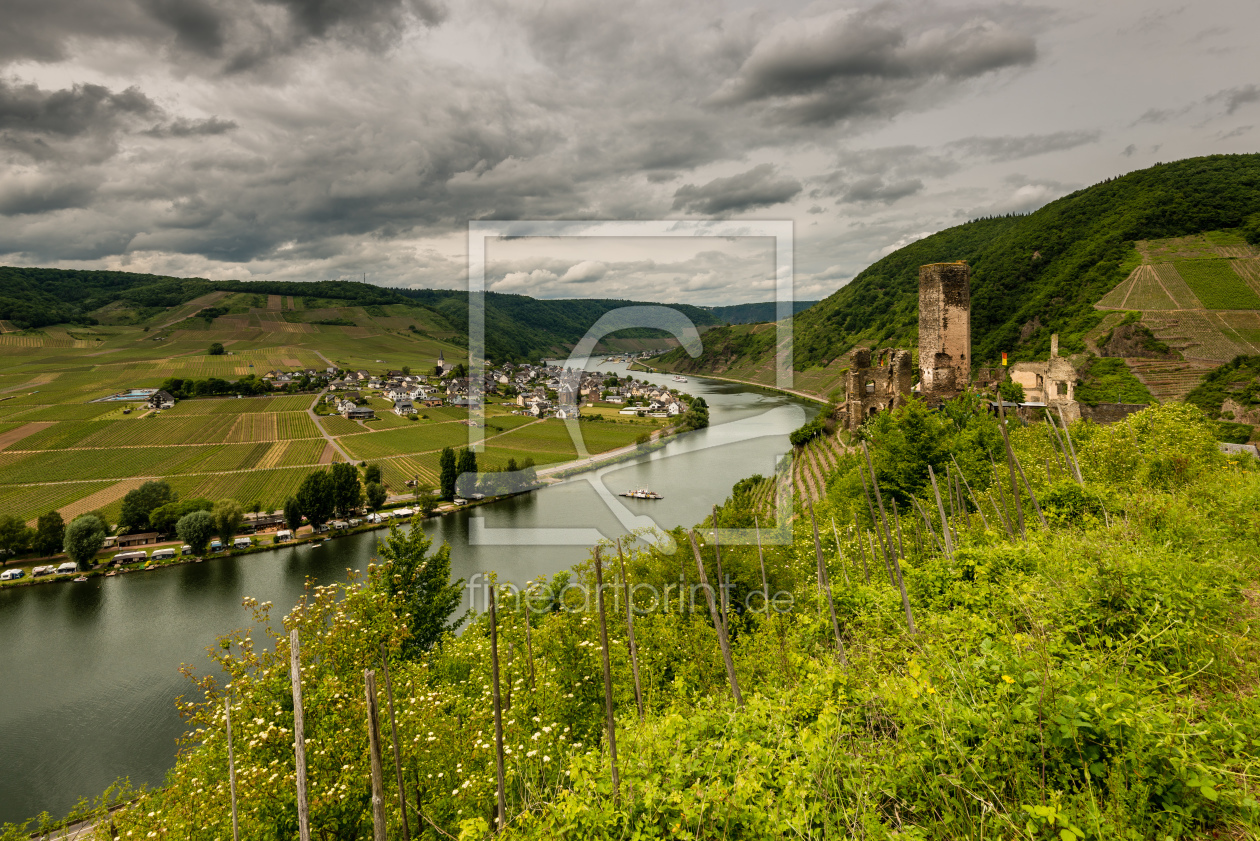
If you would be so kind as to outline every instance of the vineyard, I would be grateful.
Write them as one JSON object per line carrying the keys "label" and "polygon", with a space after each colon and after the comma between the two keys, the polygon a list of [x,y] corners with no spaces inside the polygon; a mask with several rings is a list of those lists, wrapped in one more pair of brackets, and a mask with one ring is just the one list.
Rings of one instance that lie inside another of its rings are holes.
{"label": "vineyard", "polygon": [[439,450],[446,446],[457,447],[466,445],[468,440],[468,426],[456,423],[427,423],[423,421],[411,424],[409,428],[351,435],[340,438],[340,443],[357,459],[374,459],[400,454],[409,454]]}
{"label": "vineyard", "polygon": [[1187,284],[1206,308],[1224,310],[1241,310],[1260,309],[1260,297],[1231,266],[1233,261],[1226,259],[1199,259],[1201,260],[1178,261],[1174,264],[1178,273],[1184,278]]}
{"label": "vineyard", "polygon": [[66,484],[22,486],[0,485],[0,508],[4,513],[14,515],[25,521],[33,519],[48,511],[60,508],[111,486],[114,482],[77,482]]}

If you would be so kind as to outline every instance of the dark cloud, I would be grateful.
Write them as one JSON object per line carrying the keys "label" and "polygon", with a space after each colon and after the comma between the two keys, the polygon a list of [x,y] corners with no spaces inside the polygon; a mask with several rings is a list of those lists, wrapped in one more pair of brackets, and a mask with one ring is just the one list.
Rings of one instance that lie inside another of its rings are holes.
{"label": "dark cloud", "polygon": [[8,216],[45,213],[72,208],[86,207],[94,197],[99,181],[82,176],[68,177],[37,175],[32,177],[12,176],[0,179],[0,215]]}
{"label": "dark cloud", "polygon": [[1260,87],[1254,84],[1244,86],[1234,87],[1221,91],[1208,97],[1208,102],[1224,102],[1227,114],[1232,115],[1242,106],[1260,101]]}
{"label": "dark cloud", "polygon": [[155,115],[161,110],[151,99],[134,87],[116,93],[103,86],[91,84],[75,85],[71,88],[54,91],[44,90],[33,84],[10,83],[0,79],[0,131],[70,137],[110,129],[131,118]]}
{"label": "dark cloud", "polygon": [[934,9],[884,4],[866,10],[793,23],[777,30],[758,43],[740,69],[712,98],[715,103],[726,105],[768,104],[777,117],[801,124],[828,123],[866,117],[893,116],[927,88],[947,87],[1000,69],[1031,65],[1038,55],[1034,39],[1007,20],[1002,7],[986,14],[971,11],[938,12]]}
{"label": "dark cloud", "polygon": [[1073,148],[1098,141],[1102,133],[1098,131],[1062,131],[1049,134],[1019,136],[987,137],[974,136],[951,142],[947,146],[961,151],[966,154],[996,161],[1009,161]]}
{"label": "dark cloud", "polygon": [[840,203],[852,203],[875,202],[887,204],[920,192],[925,186],[920,179],[910,179],[893,183],[888,183],[878,176],[871,176],[850,184],[838,201]]}
{"label": "dark cloud", "polygon": [[789,201],[802,191],[802,184],[793,178],[776,176],[773,164],[761,164],[739,175],[715,179],[701,186],[688,184],[678,188],[674,195],[673,209],[691,213],[713,216],[721,216],[762,207],[766,207]]}
{"label": "dark cloud", "polygon": [[207,136],[224,134],[238,128],[236,121],[222,120],[217,117],[212,117],[207,119],[195,120],[180,118],[168,123],[155,125],[143,133],[153,137],[184,137]]}
{"label": "dark cloud", "polygon": [[75,40],[98,39],[148,44],[165,52],[188,69],[213,72],[250,70],[316,43],[334,41],[364,48],[382,49],[394,44],[409,24],[436,25],[446,16],[441,0],[104,0],[8,0],[5,7],[5,26],[0,32],[0,65],[17,60],[55,61],[69,57],[70,46]]}

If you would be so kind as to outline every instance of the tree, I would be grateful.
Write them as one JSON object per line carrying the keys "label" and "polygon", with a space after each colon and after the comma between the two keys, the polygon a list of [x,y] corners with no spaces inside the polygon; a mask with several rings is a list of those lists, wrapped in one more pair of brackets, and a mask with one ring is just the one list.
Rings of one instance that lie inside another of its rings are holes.
{"label": "tree", "polygon": [[365,484],[377,483],[378,484],[383,484],[382,478],[382,474],[380,466],[376,464],[366,465],[364,471],[363,480]]}
{"label": "tree", "polygon": [[127,493],[123,500],[122,504],[119,524],[123,532],[142,531],[151,527],[150,515],[155,509],[176,501],[178,497],[166,481],[146,481],[139,487]]}
{"label": "tree", "polygon": [[403,366],[401,370],[404,376],[408,376],[411,374],[411,370],[409,366]]}
{"label": "tree", "polygon": [[368,506],[375,512],[384,504],[387,498],[387,493],[383,485],[379,483],[369,483],[366,487],[366,498]]}
{"label": "tree", "polygon": [[299,509],[312,527],[317,529],[331,518],[334,508],[332,483],[328,471],[318,470],[308,475],[299,488],[296,498]]}
{"label": "tree", "polygon": [[225,548],[231,545],[236,534],[239,529],[244,518],[244,512],[240,504],[232,499],[222,499],[215,504],[211,513],[214,521],[215,532],[222,542]]}
{"label": "tree", "polygon": [[439,456],[440,482],[440,488],[442,497],[449,499],[454,497],[456,483],[459,474],[455,452],[449,447],[444,447]]}
{"label": "tree", "polygon": [[455,631],[465,620],[467,613],[452,622],[447,622],[460,601],[464,580],[451,581],[450,548],[447,543],[430,555],[431,540],[421,528],[421,518],[413,518],[406,534],[394,523],[386,540],[379,544],[380,558],[384,563],[376,569],[374,584],[394,598],[399,616],[408,616],[410,636],[403,644],[403,655],[413,659],[437,645],[445,634]]}
{"label": "tree", "polygon": [[476,453],[466,448],[461,450],[458,457],[457,474],[457,492],[464,494],[475,492],[477,469]]}
{"label": "tree", "polygon": [[222,355],[225,353],[224,346],[218,342],[210,344],[208,351],[209,355]]}
{"label": "tree", "polygon": [[300,506],[296,498],[291,496],[285,502],[283,511],[286,524],[290,530],[295,532],[301,527],[303,516]]}
{"label": "tree", "polygon": [[106,525],[101,518],[93,514],[85,514],[76,518],[66,527],[63,548],[66,554],[77,566],[80,571],[86,571],[90,566],[94,558],[103,546],[107,531]]}
{"label": "tree", "polygon": [[210,511],[214,504],[211,500],[203,498],[196,498],[168,503],[153,510],[149,515],[149,527],[156,531],[169,534],[175,529],[178,522],[183,516],[194,511]]}
{"label": "tree", "polygon": [[0,516],[0,556],[7,556],[20,554],[28,549],[35,533],[26,526],[24,520],[12,514]]}
{"label": "tree", "polygon": [[214,515],[210,511],[198,510],[185,514],[176,525],[176,531],[180,539],[192,549],[193,553],[199,556],[205,553],[212,537],[216,534],[216,523]]}
{"label": "tree", "polygon": [[1023,385],[1012,380],[1003,381],[999,386],[999,391],[1004,401],[1009,402],[1022,403],[1025,399],[1025,394]]}
{"label": "tree", "polygon": [[350,463],[342,462],[333,465],[331,469],[332,497],[333,506],[339,515],[344,517],[361,505],[363,498],[363,493],[358,470]]}
{"label": "tree", "polygon": [[38,520],[35,536],[32,542],[34,550],[41,556],[49,556],[61,551],[64,544],[65,526],[63,519],[59,512],[54,510],[41,515]]}

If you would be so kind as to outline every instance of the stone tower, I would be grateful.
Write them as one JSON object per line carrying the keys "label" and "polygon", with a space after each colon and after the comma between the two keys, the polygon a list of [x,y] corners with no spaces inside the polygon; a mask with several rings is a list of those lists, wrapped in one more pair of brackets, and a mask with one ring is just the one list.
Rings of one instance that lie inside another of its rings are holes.
{"label": "stone tower", "polygon": [[969,320],[970,298],[970,270],[966,262],[921,265],[919,283],[919,331],[921,391],[925,396],[931,394],[945,396],[959,392],[970,382],[970,325]]}

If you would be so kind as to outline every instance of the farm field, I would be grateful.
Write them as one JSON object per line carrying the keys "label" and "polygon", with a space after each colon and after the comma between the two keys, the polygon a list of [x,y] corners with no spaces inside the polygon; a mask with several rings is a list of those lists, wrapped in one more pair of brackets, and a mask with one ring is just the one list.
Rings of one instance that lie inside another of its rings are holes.
{"label": "farm field", "polygon": [[[149,479],[164,478],[181,497],[232,498],[245,505],[278,509],[328,454],[341,461],[324,436],[333,436],[354,460],[378,463],[391,494],[407,494],[406,481],[417,477],[425,486],[437,485],[437,457],[443,446],[462,447],[468,442],[467,410],[461,407],[418,408],[423,417],[414,421],[394,415],[385,401],[372,400],[379,417],[364,424],[329,415],[313,421],[308,411],[318,398],[316,393],[182,399],[172,408],[157,413],[138,402],[92,402],[135,388],[160,388],[167,379],[234,379],[279,370],[338,368],[382,373],[390,369],[431,370],[440,352],[451,365],[467,357],[464,349],[408,329],[428,330],[406,307],[384,309],[385,315],[329,302],[238,294],[218,296],[211,303],[230,312],[208,323],[191,304],[152,318],[149,332],[126,323],[127,313],[114,312],[94,327],[57,328],[0,334],[0,436],[9,436],[0,452],[0,509],[31,522],[52,509],[68,517],[97,509],[116,522],[125,493]],[[491,401],[486,408],[484,467],[497,468],[532,457],[537,465],[556,464],[578,456],[563,422],[510,414],[515,405]],[[664,422],[639,421],[628,423],[583,423],[580,427],[592,454],[623,446]],[[309,323],[339,316],[356,323],[354,328]],[[210,342],[221,342],[227,352],[213,357],[207,353]]]}

